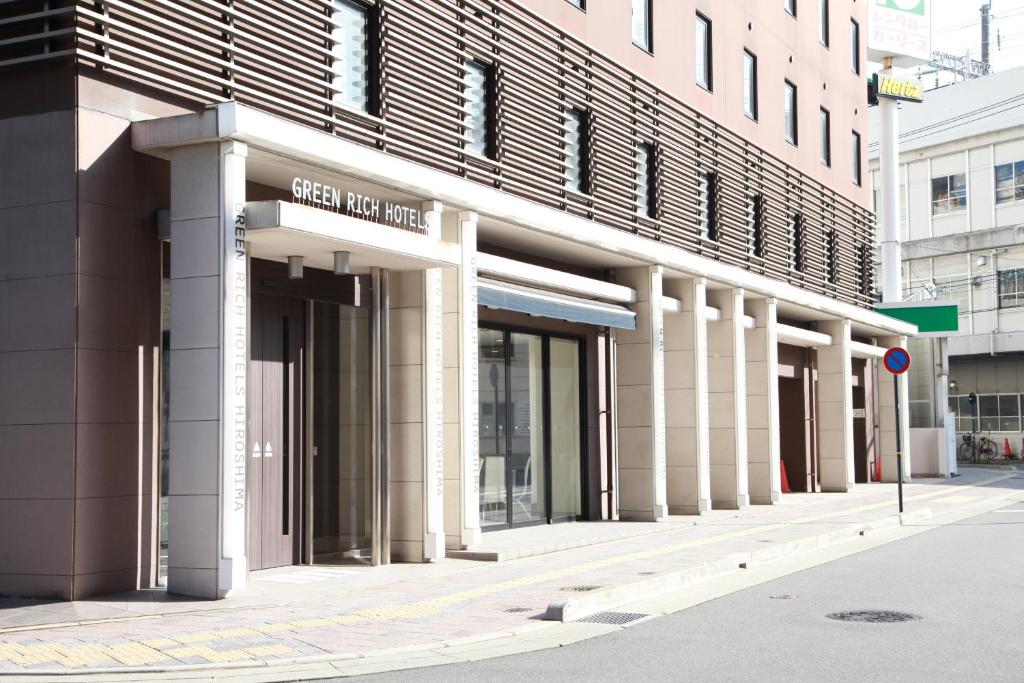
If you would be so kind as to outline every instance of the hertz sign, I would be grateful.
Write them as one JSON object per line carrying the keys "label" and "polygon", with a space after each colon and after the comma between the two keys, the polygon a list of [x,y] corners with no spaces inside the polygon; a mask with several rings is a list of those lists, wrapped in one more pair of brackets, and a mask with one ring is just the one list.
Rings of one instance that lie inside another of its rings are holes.
{"label": "hertz sign", "polygon": [[875,74],[869,88],[869,100],[873,103],[877,103],[878,97],[917,102],[923,102],[923,85],[919,82],[906,79],[899,79],[888,76],[880,76]]}

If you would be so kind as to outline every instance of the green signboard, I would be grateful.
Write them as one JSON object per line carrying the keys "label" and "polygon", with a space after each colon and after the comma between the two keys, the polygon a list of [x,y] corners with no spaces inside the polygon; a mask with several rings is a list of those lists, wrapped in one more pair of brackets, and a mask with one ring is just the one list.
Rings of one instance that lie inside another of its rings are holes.
{"label": "green signboard", "polygon": [[951,301],[928,301],[926,302],[908,302],[881,304],[876,305],[876,311],[894,318],[916,325],[919,331],[919,336],[937,337],[954,336],[958,333],[958,308],[956,303]]}
{"label": "green signboard", "polygon": [[921,16],[925,15],[925,0],[876,0],[876,4],[886,8],[909,13]]}

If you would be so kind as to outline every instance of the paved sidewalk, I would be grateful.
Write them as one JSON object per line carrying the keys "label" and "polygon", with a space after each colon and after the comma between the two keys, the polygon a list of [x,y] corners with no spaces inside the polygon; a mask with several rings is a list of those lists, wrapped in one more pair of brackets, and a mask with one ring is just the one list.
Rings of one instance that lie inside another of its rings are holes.
{"label": "paved sidewalk", "polygon": [[[781,505],[752,507],[742,511],[717,511],[701,517],[674,517],[654,528],[637,526],[637,533],[610,541],[504,562],[446,560],[430,565],[396,565],[389,567],[295,567],[255,574],[250,588],[224,601],[212,602],[167,599],[162,592],[142,592],[74,603],[42,603],[9,599],[0,600],[0,674],[125,674],[135,679],[148,672],[172,673],[180,677],[238,676],[256,666],[267,666],[267,680],[321,674],[325,662],[348,662],[333,674],[359,673],[359,662],[372,655],[378,664],[391,652],[394,658],[426,664],[504,654],[495,638],[536,630],[548,604],[568,598],[600,610],[668,587],[662,580],[691,570],[706,576],[736,569],[742,563],[856,537],[859,531],[898,525],[895,485],[861,485],[849,494],[797,494],[785,496]],[[917,481],[905,487],[907,520],[965,510],[996,501],[1024,497],[1019,480],[1024,473],[966,468],[958,479]],[[582,523],[555,529],[557,536],[578,526],[580,537],[601,538]],[[595,624],[572,625],[592,636],[609,627]],[[279,665],[294,664],[288,675]]]}

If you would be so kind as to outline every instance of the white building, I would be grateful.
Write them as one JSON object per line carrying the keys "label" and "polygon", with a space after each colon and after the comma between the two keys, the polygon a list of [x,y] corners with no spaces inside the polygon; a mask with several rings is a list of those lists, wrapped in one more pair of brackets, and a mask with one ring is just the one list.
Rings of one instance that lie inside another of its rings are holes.
{"label": "white building", "polygon": [[[911,427],[929,427],[942,425],[943,392],[948,388],[948,405],[957,415],[957,432],[971,432],[973,416],[967,395],[977,393],[977,429],[990,434],[1002,446],[1005,437],[1016,455],[1022,449],[1021,396],[1024,391],[1024,68],[1020,68],[927,92],[923,104],[904,104],[900,116],[901,231],[905,299],[946,299],[958,302],[960,333],[948,340],[949,369],[948,387],[940,386],[941,369],[933,361],[934,341],[920,338],[910,343],[916,366],[911,378]],[[878,144],[873,136],[869,152],[874,208],[879,201]]]}

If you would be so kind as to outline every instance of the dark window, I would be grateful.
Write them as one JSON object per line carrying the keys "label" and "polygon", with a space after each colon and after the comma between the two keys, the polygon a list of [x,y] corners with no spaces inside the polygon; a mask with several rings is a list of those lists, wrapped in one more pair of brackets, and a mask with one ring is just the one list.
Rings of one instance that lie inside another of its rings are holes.
{"label": "dark window", "polygon": [[590,113],[579,108],[571,108],[566,111],[564,147],[566,169],[566,186],[574,191],[587,194],[591,193],[590,172]]}
{"label": "dark window", "polygon": [[873,296],[873,269],[871,247],[866,244],[862,244],[858,247],[857,258],[857,263],[858,285],[860,294],[866,296]]}
{"label": "dark window", "polygon": [[637,210],[640,215],[655,218],[657,214],[656,197],[655,189],[656,185],[656,146],[651,143],[641,143],[636,149],[636,192]]}
{"label": "dark window", "polygon": [[861,138],[860,134],[856,131],[852,131],[851,139],[852,151],[852,174],[853,182],[859,186],[862,182]]}
{"label": "dark window", "polygon": [[579,8],[584,10],[586,9],[585,0],[566,0],[571,4]]}
{"label": "dark window", "polygon": [[489,157],[494,157],[493,133],[494,129],[493,113],[494,71],[492,66],[475,60],[467,60],[464,84],[466,136],[467,136],[466,150],[479,155]]}
{"label": "dark window", "polygon": [[718,175],[713,172],[702,172],[699,177],[698,197],[699,209],[699,220],[700,236],[704,239],[715,241],[719,240],[717,201],[718,203]]}
{"label": "dark window", "polygon": [[332,101],[358,110],[370,112],[374,110],[371,88],[371,13],[367,7],[349,0],[333,0],[331,15],[333,26],[331,33],[331,71]]}
{"label": "dark window", "polygon": [[995,166],[995,200],[997,205],[1015,201],[1024,200],[1024,160],[1015,162]]}
{"label": "dark window", "polygon": [[760,258],[764,256],[764,234],[765,202],[763,193],[750,193],[747,197],[747,247],[748,255]]}
{"label": "dark window", "polygon": [[826,166],[831,166],[831,151],[830,128],[830,112],[821,107],[819,121],[820,147],[820,162]]}
{"label": "dark window", "polygon": [[784,0],[784,5],[785,11],[794,17],[796,17],[797,13],[797,0]]}
{"label": "dark window", "polygon": [[855,20],[851,19],[850,34],[851,60],[851,68],[855,73],[860,74],[860,28],[859,23]]}
{"label": "dark window", "polygon": [[838,238],[836,229],[830,229],[826,232],[825,239],[825,269],[826,281],[831,284],[837,284],[838,280]]}
{"label": "dark window", "polygon": [[785,132],[786,140],[793,145],[798,145],[798,120],[797,97],[797,87],[788,81],[784,81],[784,112]]}
{"label": "dark window", "polygon": [[1011,308],[1024,306],[1024,268],[1000,271],[998,272],[998,308]]}
{"label": "dark window", "polygon": [[804,260],[803,256],[804,248],[804,224],[802,214],[796,214],[792,216],[790,224],[789,255],[789,265],[791,270],[801,273],[804,269]]}
{"label": "dark window", "polygon": [[632,39],[634,44],[649,52],[652,52],[652,41],[651,37],[652,27],[652,22],[651,9],[652,0],[632,0]]}
{"label": "dark window", "polygon": [[758,105],[757,62],[757,57],[747,50],[744,50],[743,61],[743,82],[744,112],[746,116],[756,121],[758,117]]}
{"label": "dark window", "polygon": [[829,0],[819,0],[819,40],[821,44],[827,47],[829,46]]}
{"label": "dark window", "polygon": [[710,20],[698,13],[695,20],[695,34],[696,84],[709,91],[713,89],[712,48],[712,29]]}
{"label": "dark window", "polygon": [[932,179],[932,197],[933,215],[941,215],[966,210],[968,203],[966,180],[966,175],[962,173]]}

